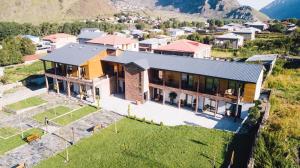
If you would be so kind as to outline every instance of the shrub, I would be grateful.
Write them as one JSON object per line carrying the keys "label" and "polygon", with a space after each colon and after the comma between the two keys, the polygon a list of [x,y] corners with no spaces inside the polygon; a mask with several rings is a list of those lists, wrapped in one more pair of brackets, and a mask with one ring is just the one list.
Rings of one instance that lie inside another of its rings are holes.
{"label": "shrub", "polygon": [[160,122],[160,126],[163,126],[164,125],[163,122]]}
{"label": "shrub", "polygon": [[4,76],[0,78],[0,83],[5,84],[9,83],[8,82],[8,77],[6,76]]}

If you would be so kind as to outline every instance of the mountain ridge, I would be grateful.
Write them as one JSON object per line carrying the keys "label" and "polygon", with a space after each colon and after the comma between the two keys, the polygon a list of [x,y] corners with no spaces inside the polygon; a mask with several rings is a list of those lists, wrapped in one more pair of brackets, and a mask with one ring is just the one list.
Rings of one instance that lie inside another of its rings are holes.
{"label": "mountain ridge", "polygon": [[275,0],[260,10],[263,13],[274,19],[278,19],[295,18],[300,18],[300,12],[299,8],[300,4],[300,0]]}

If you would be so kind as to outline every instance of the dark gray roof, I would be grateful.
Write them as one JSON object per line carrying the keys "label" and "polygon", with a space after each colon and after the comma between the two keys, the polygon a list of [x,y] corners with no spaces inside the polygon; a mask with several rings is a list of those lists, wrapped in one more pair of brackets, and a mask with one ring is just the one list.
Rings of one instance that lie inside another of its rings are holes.
{"label": "dark gray roof", "polygon": [[70,43],[63,47],[55,50],[53,51],[49,54],[41,58],[41,60],[54,62],[72,65],[79,66],[83,64],[88,60],[95,56],[101,52],[107,49],[107,46],[99,46],[87,44]]}
{"label": "dark gray roof", "polygon": [[259,61],[266,62],[264,61],[269,62],[273,62],[278,56],[278,54],[267,54],[265,55],[255,55],[251,57],[246,60],[248,62],[255,62]]}
{"label": "dark gray roof", "polygon": [[92,32],[84,31],[80,33],[77,37],[77,38],[82,39],[89,39],[89,40],[97,38],[102,36],[106,34],[105,32]]}
{"label": "dark gray roof", "polygon": [[102,61],[106,61],[119,63],[126,64],[139,60],[143,59],[147,60],[148,64],[151,68],[166,70],[181,72],[186,73],[197,74],[201,75],[221,78],[241,81],[255,83],[257,82],[260,75],[263,70],[263,66],[256,64],[241,63],[235,62],[229,62],[212,60],[195,58],[179,56],[157,54],[147,53],[128,51],[124,51],[121,56],[109,56],[102,59]]}

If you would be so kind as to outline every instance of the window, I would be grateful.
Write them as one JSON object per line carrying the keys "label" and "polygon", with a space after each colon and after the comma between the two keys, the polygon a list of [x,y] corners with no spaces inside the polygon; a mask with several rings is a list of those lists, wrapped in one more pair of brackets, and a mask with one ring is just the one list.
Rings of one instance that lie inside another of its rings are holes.
{"label": "window", "polygon": [[240,87],[240,94],[242,95],[243,94],[244,84],[240,82],[236,81],[234,81],[230,80],[229,82],[228,89],[232,89],[232,90],[235,96],[236,95],[237,95],[239,89]]}
{"label": "window", "polygon": [[205,88],[207,92],[211,93],[215,93],[218,92],[219,86],[219,79],[210,77],[207,77],[206,80]]}

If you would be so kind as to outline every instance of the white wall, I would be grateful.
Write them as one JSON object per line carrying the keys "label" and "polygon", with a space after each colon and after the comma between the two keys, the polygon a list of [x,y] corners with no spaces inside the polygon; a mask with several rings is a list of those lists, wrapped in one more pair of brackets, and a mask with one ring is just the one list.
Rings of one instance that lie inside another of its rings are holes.
{"label": "white wall", "polygon": [[262,86],[263,79],[263,75],[264,71],[262,70],[257,83],[256,84],[256,88],[255,93],[254,100],[258,100],[259,99]]}
{"label": "white wall", "polygon": [[218,112],[216,113],[220,114],[225,115],[226,105],[227,104],[223,101],[219,101],[218,104]]}

